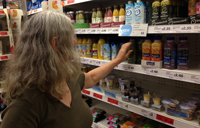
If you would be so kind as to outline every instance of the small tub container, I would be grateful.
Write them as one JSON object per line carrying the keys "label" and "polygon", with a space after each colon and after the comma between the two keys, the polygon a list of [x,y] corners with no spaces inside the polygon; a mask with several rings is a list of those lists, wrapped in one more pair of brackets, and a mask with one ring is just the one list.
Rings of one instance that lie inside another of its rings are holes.
{"label": "small tub container", "polygon": [[196,106],[198,111],[200,108],[200,99],[189,98],[188,100],[187,98],[187,102]]}
{"label": "small tub container", "polygon": [[196,106],[191,104],[185,103],[181,103],[183,104],[180,104],[181,111],[187,113],[188,113],[188,118],[183,118],[187,120],[192,120],[193,118],[196,107]]}
{"label": "small tub container", "polygon": [[[177,107],[179,103],[179,101],[174,99],[166,99],[162,100],[163,105],[164,103],[165,108],[169,108],[173,110],[175,110]],[[166,111],[166,113],[167,113],[167,112]]]}

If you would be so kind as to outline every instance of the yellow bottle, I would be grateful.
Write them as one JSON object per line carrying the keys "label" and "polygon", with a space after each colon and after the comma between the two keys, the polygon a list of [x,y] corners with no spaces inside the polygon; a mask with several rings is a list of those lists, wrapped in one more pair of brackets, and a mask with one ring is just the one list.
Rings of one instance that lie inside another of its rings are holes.
{"label": "yellow bottle", "polygon": [[87,49],[86,53],[87,57],[91,58],[92,56],[92,45],[93,43],[91,38],[88,38],[87,43],[87,48],[85,49]]}
{"label": "yellow bottle", "polygon": [[155,39],[153,43],[151,45],[152,55],[151,60],[154,61],[161,61],[162,59],[162,43],[160,38],[159,37],[155,37]]}
{"label": "yellow bottle", "polygon": [[82,49],[82,39],[83,38],[79,37],[79,41],[78,39],[76,46],[77,44],[77,51],[81,57]]}
{"label": "yellow bottle", "polygon": [[87,57],[86,53],[87,43],[87,38],[85,37],[83,37],[82,46],[82,57]]}
{"label": "yellow bottle", "polygon": [[172,12],[172,8],[171,4],[172,4],[170,0],[162,0],[161,5],[161,19],[168,19],[169,16],[170,18],[172,13],[171,10]]}
{"label": "yellow bottle", "polygon": [[150,62],[151,58],[151,46],[152,42],[151,42],[150,38],[147,37],[145,40],[145,41],[142,45],[142,60],[149,60]]}
{"label": "yellow bottle", "polygon": [[152,19],[155,20],[159,19],[160,18],[161,8],[161,4],[160,0],[154,0],[154,2],[152,4]]}
{"label": "yellow bottle", "polygon": [[114,6],[113,17],[113,22],[119,22],[119,15],[118,6],[116,5]]}
{"label": "yellow bottle", "polygon": [[120,5],[119,18],[119,22],[121,22],[125,21],[125,13],[124,4],[122,4]]}
{"label": "yellow bottle", "polygon": [[104,49],[103,44],[105,44],[106,43],[104,39],[101,37],[100,38],[98,42],[98,59],[99,59],[103,60],[104,58]]}
{"label": "yellow bottle", "polygon": [[93,59],[98,59],[98,44],[96,40],[94,40],[92,47],[92,53]]}

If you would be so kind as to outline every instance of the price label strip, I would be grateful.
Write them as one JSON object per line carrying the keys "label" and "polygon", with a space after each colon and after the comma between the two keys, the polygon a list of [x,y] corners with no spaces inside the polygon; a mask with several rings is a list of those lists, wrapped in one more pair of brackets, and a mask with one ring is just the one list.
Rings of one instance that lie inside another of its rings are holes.
{"label": "price label strip", "polygon": [[179,80],[183,80],[185,77],[183,73],[180,73],[167,71],[166,74],[166,76],[172,79]]}
{"label": "price label strip", "polygon": [[154,119],[155,114],[149,111],[142,109],[141,110],[141,114],[145,117],[152,119]]}
{"label": "price label strip", "polygon": [[171,33],[175,31],[172,31],[172,27],[170,26],[155,26],[154,28],[154,32],[159,33]]}
{"label": "price label strip", "polygon": [[200,76],[195,75],[191,75],[191,81],[192,81],[196,83],[200,83]]}
{"label": "price label strip", "polygon": [[88,64],[91,65],[93,65],[93,60],[88,60]]}
{"label": "price label strip", "polygon": [[102,100],[103,96],[99,94],[95,93],[93,93],[93,97],[97,98]]}
{"label": "price label strip", "polygon": [[83,93],[89,95],[90,95],[90,91],[86,90],[82,90]]}
{"label": "price label strip", "polygon": [[164,116],[162,116],[158,114],[156,115],[156,119],[169,124],[173,125],[174,123],[174,119],[169,118]]}
{"label": "price label strip", "polygon": [[156,76],[159,75],[159,70],[157,69],[146,69],[145,67],[144,72],[145,74],[152,75]]}
{"label": "price label strip", "polygon": [[119,28],[113,28],[112,31],[113,34],[118,34],[119,32]]}
{"label": "price label strip", "polygon": [[118,105],[118,101],[114,99],[110,98],[108,98],[107,102],[108,100],[108,102],[113,104]]}
{"label": "price label strip", "polygon": [[86,33],[89,34],[90,34],[90,29],[86,29]]}

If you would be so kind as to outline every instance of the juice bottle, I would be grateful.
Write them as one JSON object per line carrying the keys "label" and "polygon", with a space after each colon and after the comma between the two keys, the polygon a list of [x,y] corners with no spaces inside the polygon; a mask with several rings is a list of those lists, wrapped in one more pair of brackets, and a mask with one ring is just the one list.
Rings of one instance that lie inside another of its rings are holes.
{"label": "juice bottle", "polygon": [[144,41],[145,40],[141,39],[138,41],[138,43],[137,50],[138,48],[137,53],[137,64],[141,64],[142,56],[142,45]]}
{"label": "juice bottle", "polygon": [[96,19],[96,23],[100,23],[103,22],[103,15],[101,9],[102,8],[97,8],[97,14]]}
{"label": "juice bottle", "polygon": [[189,0],[188,5],[188,15],[191,16],[196,15],[196,0]]}
{"label": "juice bottle", "polygon": [[116,5],[114,5],[113,18],[113,22],[119,22],[119,15],[118,6]]}
{"label": "juice bottle", "polygon": [[171,5],[171,1],[169,0],[162,0],[161,5],[161,19],[163,19],[164,20],[169,18],[167,17],[171,17],[172,10]]}
{"label": "juice bottle", "polygon": [[151,58],[151,45],[152,43],[149,37],[146,37],[146,38],[143,44],[142,45],[142,60],[149,60],[150,62]]}
{"label": "juice bottle", "polygon": [[177,15],[177,0],[173,0],[172,3],[172,17],[176,17]]}
{"label": "juice bottle", "polygon": [[82,43],[83,39],[80,37],[79,36],[79,41],[78,39],[76,46],[77,44],[77,51],[81,57],[82,53]]}
{"label": "juice bottle", "polygon": [[120,5],[119,18],[119,22],[121,22],[125,21],[125,13],[124,4],[122,4]]}
{"label": "juice bottle", "polygon": [[97,13],[96,15],[96,9],[95,8],[91,9],[93,10],[92,15],[92,23],[96,23],[96,17]]}
{"label": "juice bottle", "polygon": [[199,18],[200,16],[200,0],[196,0],[196,13]]}
{"label": "juice bottle", "polygon": [[106,42],[108,43],[103,44],[104,50],[104,60],[110,60],[111,58],[111,53],[110,42]]}
{"label": "juice bottle", "polygon": [[92,46],[93,42],[91,38],[89,37],[87,41],[87,48],[85,49],[87,49],[86,53],[88,58],[91,58],[92,56]]}
{"label": "juice bottle", "polygon": [[93,42],[92,49],[92,53],[93,59],[98,59],[98,44],[96,39],[94,39]]}
{"label": "juice bottle", "polygon": [[169,69],[175,69],[176,67],[176,43],[174,41],[174,37],[168,37],[167,39],[167,43],[164,44],[164,68]]}
{"label": "juice bottle", "polygon": [[104,23],[107,23],[107,18],[108,8],[106,6],[105,10],[104,19]]}
{"label": "juice bottle", "polygon": [[112,7],[110,5],[108,8],[107,19],[107,21],[108,23],[113,22],[113,18]]}
{"label": "juice bottle", "polygon": [[162,45],[161,38],[159,37],[155,37],[154,41],[151,45],[152,56],[151,59],[153,61],[161,61],[162,59]]}
{"label": "juice bottle", "polygon": [[146,5],[146,21],[149,25],[152,17],[152,3],[149,3],[147,0]]}
{"label": "juice bottle", "polygon": [[128,63],[133,64],[137,63],[136,62],[136,53],[137,55],[136,47],[136,43],[134,38],[130,38],[130,42],[132,42],[131,46],[129,46],[128,50],[133,50],[129,56],[128,57]]}
{"label": "juice bottle", "polygon": [[103,44],[105,44],[106,43],[104,39],[102,39],[104,38],[100,36],[100,38],[98,42],[98,59],[102,59],[103,61],[104,57],[104,49]]}
{"label": "juice bottle", "polygon": [[86,50],[87,52],[86,48],[87,50],[87,38],[85,37],[83,37],[82,46],[82,57],[87,57]]}
{"label": "juice bottle", "polygon": [[79,11],[76,11],[76,23],[79,23]]}
{"label": "juice bottle", "polygon": [[80,24],[85,23],[84,18],[83,11],[81,9],[79,12],[79,22]]}
{"label": "juice bottle", "polygon": [[180,42],[177,47],[177,69],[182,70],[188,70],[189,62],[189,46],[187,42],[187,37],[181,37],[179,38]]}
{"label": "juice bottle", "polygon": [[112,60],[116,58],[118,53],[118,49],[116,43],[114,42],[112,42],[111,46],[112,56],[111,54],[112,58],[111,56]]}
{"label": "juice bottle", "polygon": [[160,12],[161,4],[160,0],[154,0],[154,2],[152,4],[152,19],[155,20],[160,19]]}

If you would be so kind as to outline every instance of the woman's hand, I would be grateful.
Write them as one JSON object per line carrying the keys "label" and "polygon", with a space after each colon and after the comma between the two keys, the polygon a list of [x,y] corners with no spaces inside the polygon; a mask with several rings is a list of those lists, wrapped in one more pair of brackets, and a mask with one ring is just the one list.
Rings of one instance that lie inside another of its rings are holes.
{"label": "woman's hand", "polygon": [[120,63],[126,60],[130,54],[132,51],[133,53],[133,50],[129,50],[127,53],[127,51],[129,47],[132,43],[130,42],[123,44],[116,58],[116,60],[119,64]]}

